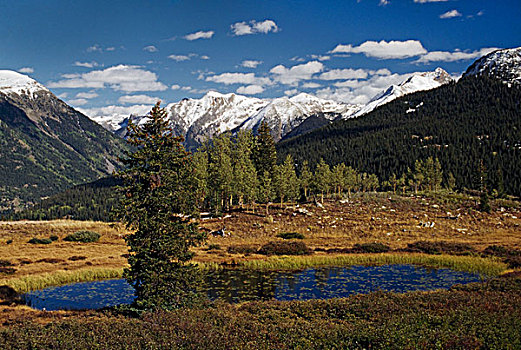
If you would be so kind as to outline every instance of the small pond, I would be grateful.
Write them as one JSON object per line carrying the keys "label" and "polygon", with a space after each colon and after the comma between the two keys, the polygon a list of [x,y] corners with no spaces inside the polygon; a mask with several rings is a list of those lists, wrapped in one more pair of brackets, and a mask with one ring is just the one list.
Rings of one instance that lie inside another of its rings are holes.
{"label": "small pond", "polygon": [[[404,292],[418,290],[424,291],[439,289],[447,289],[454,285],[482,281],[481,275],[445,269],[431,269],[410,265],[384,265],[376,266],[326,267],[312,268],[300,271],[278,271],[272,272],[231,269],[209,273],[206,279],[206,293],[211,300],[219,299],[234,303],[255,300],[298,300],[340,298],[354,294],[367,293],[379,290],[397,292]],[[133,288],[122,279],[80,283],[34,291],[24,295],[26,304],[38,309],[54,310],[63,309],[94,309],[121,304],[127,304],[133,302]]]}

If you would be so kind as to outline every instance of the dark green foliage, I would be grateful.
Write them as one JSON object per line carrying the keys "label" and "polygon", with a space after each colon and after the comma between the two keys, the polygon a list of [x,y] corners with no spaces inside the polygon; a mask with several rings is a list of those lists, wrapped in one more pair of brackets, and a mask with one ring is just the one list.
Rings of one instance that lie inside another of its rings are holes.
{"label": "dark green foliage", "polygon": [[339,299],[281,302],[277,301],[244,303],[239,305],[211,304],[206,308],[177,310],[170,312],[159,311],[136,317],[113,315],[109,313],[92,313],[74,318],[58,319],[47,324],[28,322],[18,322],[0,329],[0,349],[93,349],[306,349],[521,349],[521,278],[499,278],[482,283],[457,286],[448,291],[416,292],[401,294],[380,292]]}
{"label": "dark green foliage", "polygon": [[267,123],[263,121],[257,131],[257,136],[255,140],[253,151],[253,159],[260,182],[266,170],[272,177],[274,172],[274,168],[277,162],[277,156],[275,144],[271,131]]}
{"label": "dark green foliage", "polygon": [[0,288],[0,300],[2,300],[5,302],[10,303],[15,302],[19,302],[20,300],[18,293],[12,288],[6,285],[1,285]]}
{"label": "dark green foliage", "polygon": [[417,241],[419,242],[409,243],[404,251],[411,252],[417,252],[429,254],[440,254],[463,255],[467,255],[476,252],[474,248],[467,244],[463,243],[443,242]]}
{"label": "dark green foliage", "polygon": [[48,238],[52,240],[50,241],[56,241],[60,238],[56,235],[52,235]]}
{"label": "dark green foliage", "polygon": [[258,251],[259,254],[266,255],[307,255],[312,254],[312,250],[303,242],[295,241],[291,241],[289,242],[270,242],[262,246]]}
{"label": "dark green foliage", "polygon": [[68,260],[73,261],[85,260],[88,258],[85,256],[72,256],[68,258]]}
{"label": "dark green foliage", "polygon": [[0,274],[7,274],[5,275],[14,274],[17,270],[15,268],[9,267],[0,267]]}
{"label": "dark green foliage", "polygon": [[305,237],[302,233],[294,232],[284,232],[277,234],[278,235],[276,236],[284,239],[304,239]]}
{"label": "dark green foliage", "polygon": [[218,244],[209,244],[207,250],[221,250],[221,246]]}
{"label": "dark green foliage", "polygon": [[107,177],[85,184],[76,186],[45,199],[31,207],[18,212],[12,212],[5,215],[5,218],[9,220],[19,220],[23,219],[32,220],[49,220],[67,218],[77,220],[110,221],[113,220],[109,212],[117,205],[120,193],[116,191],[116,186],[121,185],[121,181],[112,177]]}
{"label": "dark green foliage", "polygon": [[517,256],[521,256],[521,251],[513,249],[504,246],[490,245],[482,252],[486,255],[496,256],[500,257]]}
{"label": "dark green foliage", "polygon": [[68,235],[63,239],[64,241],[77,242],[85,243],[96,242],[100,239],[101,235],[99,233],[91,231],[78,231],[76,232]]}
{"label": "dark green foliage", "polygon": [[365,243],[363,244],[355,244],[352,250],[353,252],[362,253],[383,253],[388,252],[390,251],[390,247],[384,244],[380,243]]}
{"label": "dark green foliage", "polygon": [[52,242],[53,241],[49,238],[44,238],[42,239],[34,237],[28,241],[28,243],[35,244],[51,244]]}
{"label": "dark green foliage", "polygon": [[148,121],[140,126],[129,123],[129,143],[137,149],[133,152],[129,152],[123,162],[125,169],[116,175],[125,182],[121,189],[123,196],[117,215],[133,233],[125,237],[130,253],[128,260],[130,267],[125,269],[124,277],[135,289],[136,300],[134,306],[139,309],[168,309],[195,305],[199,300],[198,287],[201,281],[201,275],[197,266],[189,263],[194,254],[189,248],[202,244],[206,237],[204,233],[199,231],[196,223],[192,221],[190,215],[195,213],[195,195],[197,186],[192,155],[184,150],[181,137],[174,137],[166,119],[167,113],[158,103],[153,107]]}
{"label": "dark green foliage", "polygon": [[[489,173],[487,188],[492,189],[503,186],[506,193],[521,196],[521,151],[518,144],[521,139],[521,89],[515,86],[509,87],[501,82],[485,77],[465,77],[457,83],[452,83],[433,90],[414,93],[391,102],[360,118],[335,122],[328,126],[299,137],[280,142],[277,148],[280,161],[290,153],[299,165],[308,160],[312,169],[322,157],[327,164],[334,165],[342,162],[362,172],[374,173],[381,179],[390,179],[393,173],[398,177],[414,167],[416,160],[425,160],[431,157],[438,158],[443,172],[443,183],[447,184],[451,172],[457,189],[470,188],[479,189],[475,180],[481,158]],[[416,108],[414,113],[405,113],[410,108]]]}
{"label": "dark green foliage", "polygon": [[12,243],[13,241],[14,240],[10,239],[6,241],[6,245],[7,243],[8,245]]}

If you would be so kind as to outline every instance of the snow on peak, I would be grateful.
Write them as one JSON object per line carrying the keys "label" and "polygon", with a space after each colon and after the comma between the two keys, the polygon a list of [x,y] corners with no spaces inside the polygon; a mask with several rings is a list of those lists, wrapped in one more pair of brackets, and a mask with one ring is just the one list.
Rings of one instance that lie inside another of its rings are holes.
{"label": "snow on peak", "polygon": [[33,79],[27,76],[14,71],[6,70],[0,70],[0,92],[7,94],[15,93],[19,95],[23,95],[24,94],[34,98],[36,92],[41,91],[50,91]]}
{"label": "snow on peak", "polygon": [[422,72],[413,74],[400,84],[391,86],[382,92],[373,97],[368,104],[352,115],[352,117],[357,117],[370,112],[380,106],[390,102],[402,96],[419,91],[429,90],[440,87],[442,85],[454,81],[446,71],[441,68],[437,68],[435,71],[429,72]]}
{"label": "snow on peak", "polygon": [[504,49],[494,51],[484,56],[473,63],[467,70],[463,76],[483,75],[484,74],[496,77],[509,84],[521,84],[521,47],[518,48]]}

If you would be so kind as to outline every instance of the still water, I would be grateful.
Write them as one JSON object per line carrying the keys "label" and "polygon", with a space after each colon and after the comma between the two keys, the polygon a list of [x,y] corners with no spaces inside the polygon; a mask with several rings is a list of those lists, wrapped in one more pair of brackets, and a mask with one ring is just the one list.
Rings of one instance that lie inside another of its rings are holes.
{"label": "still water", "polygon": [[[219,299],[234,303],[255,300],[298,300],[340,298],[354,294],[367,293],[379,290],[397,292],[404,292],[418,290],[424,291],[438,289],[447,289],[454,285],[482,281],[481,275],[445,269],[432,269],[409,265],[385,265],[375,266],[325,267],[308,269],[300,271],[279,271],[269,272],[232,269],[209,273],[206,279],[205,291],[211,300]],[[111,280],[71,284],[31,292],[24,295],[26,303],[34,308],[50,310],[67,309],[94,309],[121,304],[129,304],[134,300],[133,289],[124,279]]]}

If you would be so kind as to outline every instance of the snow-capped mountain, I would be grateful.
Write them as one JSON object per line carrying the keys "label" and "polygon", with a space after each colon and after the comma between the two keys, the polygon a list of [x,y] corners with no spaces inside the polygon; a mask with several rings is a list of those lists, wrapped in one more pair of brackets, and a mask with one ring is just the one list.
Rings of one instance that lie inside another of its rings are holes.
{"label": "snow-capped mountain", "polygon": [[72,186],[110,174],[118,163],[118,158],[122,150],[127,147],[123,141],[59,99],[45,87],[29,77],[13,71],[0,70],[0,134],[2,138],[0,145],[0,182],[2,186],[0,193],[0,210],[19,208]]}
{"label": "snow-capped mountain", "polygon": [[372,98],[369,103],[356,112],[350,117],[357,117],[368,113],[380,106],[390,102],[405,95],[419,91],[430,90],[453,81],[452,77],[447,72],[441,68],[437,68],[432,72],[427,72],[417,73],[411,76],[401,83],[397,85],[392,85],[384,91]]}
{"label": "snow-capped mountain", "polygon": [[6,70],[0,70],[0,93],[4,94],[9,95],[15,94],[20,96],[23,95],[27,96],[31,98],[36,98],[39,92],[49,92],[49,90],[45,87],[33,79],[25,75],[18,73],[14,71]]}
{"label": "snow-capped mountain", "polygon": [[516,48],[497,50],[475,61],[467,70],[463,76],[482,75],[489,75],[500,79],[507,84],[521,84],[521,47]]}
{"label": "snow-capped mountain", "polygon": [[[184,99],[176,103],[168,104],[166,108],[171,125],[176,133],[185,136],[186,143],[189,147],[196,146],[208,138],[227,130],[248,129],[256,130],[264,119],[271,128],[275,140],[279,140],[299,125],[311,115],[320,114],[331,120],[340,116],[349,115],[357,111],[362,106],[339,103],[331,100],[321,99],[308,94],[302,93],[290,98],[284,97],[269,100],[243,96],[232,93],[226,94],[211,91],[199,99]],[[115,123],[113,119],[110,123],[103,118],[92,118],[121,135],[128,124],[128,118],[122,119]],[[145,116],[132,116],[133,122],[139,123],[145,120]]]}

